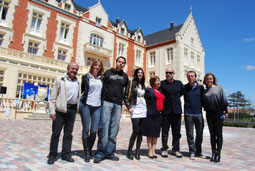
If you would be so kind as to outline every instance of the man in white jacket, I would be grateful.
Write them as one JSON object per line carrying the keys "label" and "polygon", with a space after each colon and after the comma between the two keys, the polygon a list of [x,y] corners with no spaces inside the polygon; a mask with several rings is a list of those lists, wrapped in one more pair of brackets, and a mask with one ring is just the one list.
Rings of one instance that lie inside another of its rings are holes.
{"label": "man in white jacket", "polygon": [[74,162],[73,158],[71,158],[71,150],[72,140],[73,136],[72,135],[75,118],[77,111],[79,99],[79,95],[80,87],[78,80],[76,76],[79,68],[78,64],[72,62],[67,65],[67,73],[60,77],[56,78],[51,94],[49,102],[49,111],[50,117],[53,121],[51,138],[50,145],[50,150],[47,163],[53,165],[56,159],[59,139],[60,134],[63,127],[64,127],[64,131],[63,142],[62,146],[61,159],[70,162]]}

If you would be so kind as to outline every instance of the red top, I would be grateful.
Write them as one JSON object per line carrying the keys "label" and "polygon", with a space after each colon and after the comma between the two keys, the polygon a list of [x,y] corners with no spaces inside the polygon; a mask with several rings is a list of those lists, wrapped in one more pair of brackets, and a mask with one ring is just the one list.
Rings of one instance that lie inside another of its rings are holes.
{"label": "red top", "polygon": [[159,111],[163,111],[163,108],[165,96],[161,93],[159,92],[161,91],[158,91],[154,89],[153,89],[156,96],[156,102],[157,110]]}

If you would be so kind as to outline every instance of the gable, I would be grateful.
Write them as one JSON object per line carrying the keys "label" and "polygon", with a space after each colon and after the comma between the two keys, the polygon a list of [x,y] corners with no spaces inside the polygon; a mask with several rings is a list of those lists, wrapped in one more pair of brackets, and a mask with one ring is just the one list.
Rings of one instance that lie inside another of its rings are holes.
{"label": "gable", "polygon": [[89,18],[91,21],[96,22],[97,18],[100,19],[101,19],[101,24],[99,25],[102,25],[106,27],[108,27],[108,15],[104,9],[101,3],[99,3],[89,8],[90,15]]}

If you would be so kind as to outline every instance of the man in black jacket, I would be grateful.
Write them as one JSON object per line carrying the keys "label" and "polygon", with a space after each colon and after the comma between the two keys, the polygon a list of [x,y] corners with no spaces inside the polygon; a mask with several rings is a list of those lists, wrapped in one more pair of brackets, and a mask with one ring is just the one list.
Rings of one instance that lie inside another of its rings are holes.
{"label": "man in black jacket", "polygon": [[180,148],[181,128],[181,118],[182,110],[180,98],[183,94],[183,84],[181,81],[177,80],[174,79],[174,69],[172,68],[167,68],[166,71],[166,80],[161,81],[161,86],[160,88],[164,95],[165,95],[164,106],[163,114],[162,127],[162,144],[161,153],[162,157],[168,157],[167,153],[168,155],[167,149],[169,148],[167,144],[168,142],[168,136],[170,127],[171,125],[172,137],[172,151],[175,156],[181,159],[182,155],[180,152]]}
{"label": "man in black jacket", "polygon": [[103,127],[101,140],[99,140],[98,148],[96,156],[93,163],[100,163],[104,159],[108,159],[114,161],[118,161],[120,158],[114,155],[116,148],[116,137],[118,132],[122,108],[122,103],[124,96],[124,90],[128,83],[128,78],[127,74],[123,70],[126,63],[126,59],[121,56],[116,59],[116,68],[112,68],[108,70],[104,73],[103,80],[104,87],[103,90],[103,111],[101,120]]}

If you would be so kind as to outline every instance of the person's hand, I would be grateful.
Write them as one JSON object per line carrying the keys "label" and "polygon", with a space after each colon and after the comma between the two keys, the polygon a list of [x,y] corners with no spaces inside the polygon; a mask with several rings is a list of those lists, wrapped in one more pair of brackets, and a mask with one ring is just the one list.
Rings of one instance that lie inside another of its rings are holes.
{"label": "person's hand", "polygon": [[56,114],[50,114],[50,118],[53,120],[57,119],[56,118]]}
{"label": "person's hand", "polygon": [[133,112],[133,108],[131,108],[128,110],[131,115]]}
{"label": "person's hand", "polygon": [[228,113],[225,113],[226,118],[230,118],[229,117]]}

